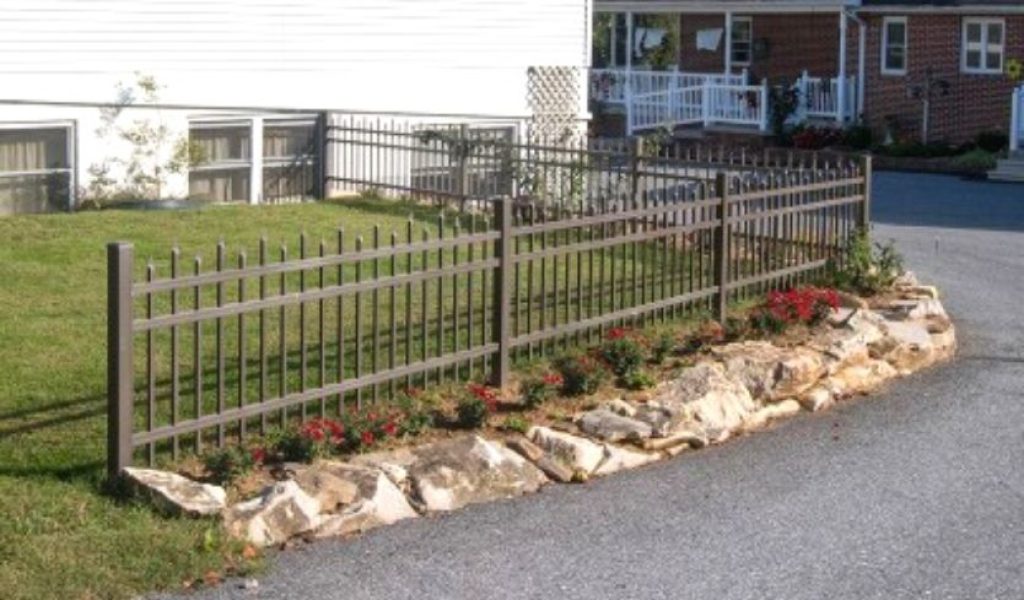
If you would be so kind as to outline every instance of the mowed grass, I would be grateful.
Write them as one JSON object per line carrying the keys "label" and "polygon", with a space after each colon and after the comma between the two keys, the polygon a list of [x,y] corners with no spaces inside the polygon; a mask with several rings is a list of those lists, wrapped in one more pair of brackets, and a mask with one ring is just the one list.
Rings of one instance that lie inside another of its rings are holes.
{"label": "mowed grass", "polygon": [[[147,507],[120,502],[101,492],[105,472],[106,242],[118,240],[133,242],[140,263],[152,255],[165,268],[170,246],[178,244],[189,269],[192,255],[200,252],[210,266],[219,237],[234,251],[244,247],[255,258],[259,236],[267,235],[273,249],[285,241],[294,257],[300,232],[307,232],[311,240],[332,239],[341,224],[349,235],[370,237],[374,223],[388,233],[405,228],[410,206],[358,202],[275,207],[215,207],[179,212],[114,211],[0,218],[0,591],[3,598],[93,598],[126,597],[151,589],[173,587],[224,565],[225,544],[204,542],[210,522],[160,518]],[[431,211],[423,210],[416,213],[425,227],[435,222]]]}
{"label": "mowed grass", "polygon": [[[117,211],[0,218],[0,446],[0,598],[87,598],[126,597],[152,589],[171,588],[224,567],[230,543],[208,539],[213,522],[161,518],[146,506],[118,501],[103,492],[106,449],[106,244],[117,239],[135,244],[135,281],[141,281],[151,258],[159,278],[168,277],[171,247],[181,248],[180,273],[192,273],[194,255],[201,255],[204,272],[214,267],[218,239],[228,247],[226,267],[235,267],[239,250],[246,251],[249,266],[257,263],[260,237],[267,236],[271,263],[279,260],[279,246],[286,243],[289,259],[297,258],[300,233],[307,233],[307,255],[316,255],[322,238],[329,254],[334,254],[338,226],[345,228],[345,251],[352,251],[359,236],[367,249],[378,225],[381,245],[390,245],[393,230],[402,244],[412,215],[414,240],[438,236],[437,210],[401,203],[364,199],[343,202],[274,207],[214,207],[178,212]],[[711,261],[692,245],[678,246],[674,243],[626,244],[571,259],[537,261],[519,271],[519,301],[514,308],[518,333],[540,330],[689,290],[696,280],[704,280]],[[488,283],[479,273],[471,284],[449,278],[412,292],[413,361],[484,341]],[[346,377],[353,376],[355,331],[363,330],[364,366],[374,350],[381,352],[381,368],[387,368],[391,344],[387,326],[395,312],[399,324],[394,345],[400,365],[405,348],[406,307],[401,292],[392,312],[387,289],[376,296],[365,292],[359,300],[364,325],[355,327],[353,299],[345,308]],[[334,365],[337,355],[329,340],[323,358],[317,348],[317,305],[309,302],[306,317],[309,385],[315,388],[319,361]],[[181,327],[182,416],[188,418],[191,369],[189,327]],[[288,314],[288,390],[296,389],[298,357],[296,306]],[[256,317],[246,320],[249,399],[255,396]],[[394,264],[398,273],[457,260],[450,252],[446,257],[417,257]],[[160,397],[166,400],[168,349],[165,339],[157,345]],[[143,339],[136,337],[137,397],[144,403]],[[547,241],[522,242],[521,252],[590,238],[552,237]],[[210,355],[203,358],[206,413],[214,396]],[[238,390],[238,363],[228,360],[228,406]],[[237,357],[237,324],[227,319],[226,355]],[[383,338],[378,342],[366,327],[373,310],[378,312]],[[269,313],[268,348],[277,348],[277,318]],[[487,224],[463,219],[462,231],[485,229]],[[327,305],[326,331],[335,331],[334,310]],[[393,271],[389,259],[379,262],[381,277]],[[166,314],[167,297],[156,299],[157,313]],[[184,290],[178,300],[189,309],[193,296]],[[373,263],[361,265],[362,278],[372,277]],[[288,276],[287,290],[297,290],[297,273]],[[237,299],[237,287],[227,286],[226,301]],[[318,286],[318,272],[308,271],[308,285]],[[354,265],[345,268],[344,282],[354,280]],[[252,298],[259,281],[249,281],[246,298]],[[471,340],[468,329],[471,306],[476,324]],[[444,225],[446,237],[455,233],[451,216]],[[428,322],[429,336],[417,335],[425,318]],[[271,350],[271,377],[279,359]],[[471,258],[463,248],[457,259],[463,263]],[[206,307],[213,296],[208,288],[202,296]],[[485,256],[482,244],[475,251],[477,260]],[[338,281],[329,272],[325,285]],[[203,327],[206,340],[214,327]],[[203,353],[213,352],[207,340]]]}

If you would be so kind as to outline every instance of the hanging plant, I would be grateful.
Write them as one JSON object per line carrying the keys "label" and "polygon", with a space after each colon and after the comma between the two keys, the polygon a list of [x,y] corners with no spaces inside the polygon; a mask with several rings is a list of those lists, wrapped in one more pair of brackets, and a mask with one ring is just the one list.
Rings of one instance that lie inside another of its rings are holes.
{"label": "hanging plant", "polygon": [[1007,77],[1014,82],[1020,81],[1024,75],[1024,64],[1020,59],[1012,58],[1007,61],[1006,70]]}

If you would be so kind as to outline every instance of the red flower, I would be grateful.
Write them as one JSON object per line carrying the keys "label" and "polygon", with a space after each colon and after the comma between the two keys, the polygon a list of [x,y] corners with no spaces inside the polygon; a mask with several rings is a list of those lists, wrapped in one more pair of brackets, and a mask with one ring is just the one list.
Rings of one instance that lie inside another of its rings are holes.
{"label": "red flower", "polygon": [[543,381],[546,385],[555,387],[563,385],[564,381],[562,376],[556,373],[544,374]]}
{"label": "red flower", "polygon": [[370,446],[374,444],[375,440],[375,437],[372,431],[364,431],[360,437],[361,443],[366,446]]}
{"label": "red flower", "polygon": [[266,456],[267,454],[265,449],[261,447],[258,447],[251,450],[251,457],[254,463],[263,464],[266,460]]}
{"label": "red flower", "polygon": [[496,391],[483,385],[474,383],[467,386],[468,391],[474,396],[485,403],[489,410],[494,411],[497,407],[498,397]]}
{"label": "red flower", "polygon": [[393,421],[387,421],[382,428],[385,435],[393,437],[397,434],[398,429],[397,424]]}
{"label": "red flower", "polygon": [[611,340],[619,340],[625,338],[629,334],[629,330],[627,328],[619,327],[614,327],[609,330],[606,335],[606,339]]}

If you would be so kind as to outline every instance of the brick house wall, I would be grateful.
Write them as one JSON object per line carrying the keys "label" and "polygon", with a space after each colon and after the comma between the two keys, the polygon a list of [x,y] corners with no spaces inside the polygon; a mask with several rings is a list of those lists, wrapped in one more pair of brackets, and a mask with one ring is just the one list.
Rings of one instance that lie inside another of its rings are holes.
{"label": "brick house wall", "polygon": [[[882,15],[866,14],[861,17],[869,23],[867,46],[867,87],[865,93],[865,112],[869,126],[879,134],[885,131],[887,114],[895,117],[898,136],[912,140],[919,140],[923,113],[921,100],[908,98],[908,86],[921,84],[924,80],[926,69],[931,66],[935,77],[950,82],[949,95],[933,97],[930,113],[929,140],[960,144],[974,139],[979,132],[991,130],[1008,131],[1010,116],[1010,98],[1014,84],[1003,74],[973,74],[961,72],[961,25],[965,15],[907,14],[907,18],[908,40],[906,75],[882,75],[881,58]],[[1004,15],[1006,39],[1005,61],[1011,58],[1024,59],[1024,15]],[[969,17],[985,17],[990,15],[972,13]]]}
{"label": "brick house wall", "polygon": [[[765,40],[768,50],[766,56],[753,58],[747,67],[754,82],[766,77],[771,81],[796,79],[805,69],[813,76],[833,76],[837,74],[839,35],[838,14],[752,14],[753,40]],[[724,14],[682,14],[681,19],[680,68],[685,71],[720,72],[724,66],[724,52],[727,45],[724,40],[717,51],[696,50],[696,35],[699,30],[711,28],[725,28]],[[856,26],[851,20],[848,31],[848,74],[856,74]],[[738,71],[744,67],[735,65],[733,70]]]}

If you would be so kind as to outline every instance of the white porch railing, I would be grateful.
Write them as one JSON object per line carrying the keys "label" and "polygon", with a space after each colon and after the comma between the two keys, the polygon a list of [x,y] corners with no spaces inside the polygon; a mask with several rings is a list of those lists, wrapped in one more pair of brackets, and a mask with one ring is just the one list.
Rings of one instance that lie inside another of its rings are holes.
{"label": "white porch railing", "polygon": [[826,118],[844,121],[855,119],[857,110],[857,82],[855,76],[846,77],[843,99],[843,106],[841,112],[839,105],[839,91],[840,83],[838,78],[811,77],[805,71],[795,85],[802,98],[797,111],[796,120],[802,122],[809,118]]}
{"label": "white porch railing", "polygon": [[1010,144],[1010,150],[1014,152],[1024,149],[1024,83],[1013,91],[1011,109],[1011,124],[1009,136]]}
{"label": "white porch railing", "polygon": [[601,102],[613,104],[625,104],[628,97],[637,96],[674,89],[704,85],[705,80],[715,83],[735,85],[744,85],[747,80],[746,70],[739,74],[701,73],[674,71],[629,70],[617,68],[611,69],[592,69],[590,77],[590,90],[591,98]]}
{"label": "white porch railing", "polygon": [[691,124],[727,124],[743,126],[752,126],[762,131],[768,128],[768,90],[766,82],[756,86],[723,84],[706,79],[703,84],[647,93],[633,96],[627,107],[627,130],[631,134],[637,131]]}

